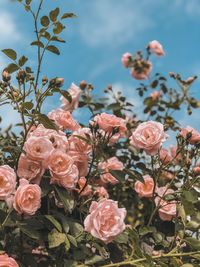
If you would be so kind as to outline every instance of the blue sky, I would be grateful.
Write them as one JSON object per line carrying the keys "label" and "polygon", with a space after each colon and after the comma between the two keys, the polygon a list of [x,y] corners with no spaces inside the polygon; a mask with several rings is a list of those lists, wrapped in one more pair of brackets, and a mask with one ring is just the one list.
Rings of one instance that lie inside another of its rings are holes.
{"label": "blue sky", "polygon": [[[166,75],[170,71],[181,73],[184,78],[194,75],[200,75],[200,0],[96,0],[44,0],[45,5],[43,9],[44,13],[48,13],[49,9],[58,6],[62,7],[62,11],[73,12],[78,15],[77,19],[67,21],[67,29],[62,36],[68,41],[61,46],[62,56],[58,57],[53,55],[47,57],[42,72],[50,77],[60,76],[65,78],[65,89],[73,82],[78,83],[83,79],[94,85],[98,94],[109,84],[113,84],[114,88],[121,88],[126,95],[130,98],[139,110],[142,103],[138,101],[135,90],[139,83],[131,78],[127,70],[124,69],[121,64],[121,55],[128,51],[133,53],[145,47],[148,42],[155,39],[160,41],[163,45],[167,56],[160,58],[154,58],[153,62],[154,66],[153,72],[159,71]],[[25,13],[18,3],[13,3],[9,0],[0,0],[0,30],[1,34],[0,43],[0,48],[15,48],[20,53],[30,57],[30,61],[33,67],[36,65],[36,59],[33,48],[30,49],[29,43],[33,40],[33,26],[29,14]],[[194,112],[191,118],[187,119],[186,115],[183,111],[179,117],[184,126],[189,124],[200,130],[198,121],[199,114],[199,110]],[[48,102],[47,111],[59,105],[58,99],[52,99]],[[200,83],[197,81],[194,85],[192,91],[194,95],[200,95]],[[16,120],[16,114],[10,112],[10,119],[4,122],[5,125]],[[0,54],[0,59],[2,70],[7,62],[4,56]],[[5,108],[0,111],[0,116],[9,111]],[[34,4],[37,4],[38,0],[33,0]]]}

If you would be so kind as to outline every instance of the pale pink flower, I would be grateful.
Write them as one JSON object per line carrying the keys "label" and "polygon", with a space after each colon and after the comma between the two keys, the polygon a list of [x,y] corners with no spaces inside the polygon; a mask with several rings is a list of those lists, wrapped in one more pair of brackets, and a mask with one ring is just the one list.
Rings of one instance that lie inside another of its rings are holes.
{"label": "pale pink flower", "polygon": [[80,127],[80,126],[73,118],[70,112],[62,109],[57,109],[48,113],[48,117],[52,120],[54,120],[57,125],[58,125],[61,130],[69,130],[74,131],[79,129]]}
{"label": "pale pink flower", "polygon": [[187,137],[190,133],[191,137],[188,138],[188,142],[193,145],[194,145],[200,142],[200,133],[196,130],[193,128],[189,126],[185,127],[187,128],[182,128],[180,134],[182,136],[185,138],[187,138]]}
{"label": "pale pink flower", "polygon": [[92,138],[91,131],[89,128],[82,128],[78,130],[72,133],[72,134],[69,138],[70,151],[75,151],[81,153],[88,154],[91,152],[92,148],[90,142],[91,136]]}
{"label": "pale pink flower", "polygon": [[98,196],[99,199],[105,198],[109,198],[109,195],[105,187],[103,186],[99,186],[101,187],[97,187],[94,193],[94,194]]}
{"label": "pale pink flower", "polygon": [[0,267],[19,267],[19,266],[15,260],[16,259],[14,259],[10,257],[6,254],[1,254],[0,257]]}
{"label": "pale pink flower", "polygon": [[130,144],[138,149],[143,149],[147,154],[151,155],[155,155],[161,147],[162,143],[166,140],[167,136],[164,131],[164,128],[162,124],[158,122],[152,121],[147,121],[149,122],[144,122],[139,125],[132,133],[132,135],[130,138]]}
{"label": "pale pink flower", "polygon": [[172,156],[170,155],[168,150],[164,148],[161,148],[160,151],[160,159],[163,164],[167,164],[172,160]]}
{"label": "pale pink flower", "polygon": [[11,167],[7,165],[2,165],[4,166],[0,166],[0,200],[5,200],[9,197],[15,192],[16,182],[16,175],[14,171]]}
{"label": "pale pink flower", "polygon": [[28,180],[24,179],[20,179],[20,183],[19,187],[18,187],[14,197],[14,201],[13,206],[16,211],[20,214],[30,215],[34,215],[39,208],[40,208],[41,202],[41,188],[36,184],[29,184]]}
{"label": "pale pink flower", "polygon": [[144,175],[146,176],[143,176],[144,180],[144,183],[140,182],[141,181],[136,181],[134,187],[135,191],[138,193],[139,197],[143,197],[150,198],[153,196],[154,182],[153,178],[148,175]]}
{"label": "pale pink flower", "polygon": [[71,102],[67,100],[64,96],[61,96],[60,101],[61,99],[62,104],[61,106],[64,110],[69,111],[73,111],[73,110],[78,108],[79,103],[79,99],[81,95],[82,91],[80,88],[73,83],[72,83],[68,91],[71,96],[72,100]]}
{"label": "pale pink flower", "polygon": [[161,92],[159,91],[155,91],[150,94],[151,98],[155,101],[156,100],[161,96]]}
{"label": "pale pink flower", "polygon": [[193,172],[196,174],[200,174],[200,165],[196,165],[193,169]]}
{"label": "pale pink flower", "polygon": [[81,196],[88,196],[92,195],[92,190],[91,185],[89,185],[88,186],[87,181],[85,177],[81,177],[80,179],[79,177],[78,184],[79,189],[77,190],[79,194],[80,193]]}
{"label": "pale pink flower", "polygon": [[26,142],[25,141],[24,148],[26,155],[31,159],[37,161],[46,161],[53,149],[54,149],[52,144],[50,140],[48,138],[44,137],[38,137],[30,136]]}
{"label": "pale pink flower", "polygon": [[17,173],[20,178],[23,178],[35,183],[39,184],[42,177],[45,171],[44,167],[43,167],[41,162],[32,160],[28,158],[25,154],[21,154],[18,164],[18,166]]}
{"label": "pale pink flower", "polygon": [[154,40],[150,42],[148,46],[151,50],[152,52],[158,56],[164,56],[165,54],[165,53],[162,46],[158,41]]}
{"label": "pale pink flower", "polygon": [[106,132],[112,133],[114,129],[118,130],[121,136],[124,136],[125,132],[127,131],[126,124],[125,120],[112,114],[103,113],[96,115],[93,120],[94,124],[98,124],[99,128],[105,131]]}
{"label": "pale pink flower", "polygon": [[108,183],[115,184],[119,182],[110,172],[110,171],[115,170],[123,170],[124,167],[122,162],[117,159],[119,158],[115,157],[111,157],[113,158],[109,158],[107,161],[101,162],[98,165],[98,169],[102,171],[104,173],[100,175],[100,178],[103,183]]}
{"label": "pale pink flower", "polygon": [[141,80],[148,79],[150,74],[152,70],[152,65],[150,61],[145,61],[140,59],[138,60],[134,63],[133,69],[132,67],[131,72],[132,77],[138,80]]}
{"label": "pale pink flower", "polygon": [[118,208],[118,204],[117,202],[110,199],[103,199],[98,202],[93,201],[91,205],[89,210],[90,214],[86,217],[84,222],[85,230],[95,237],[101,240],[107,244],[108,243],[112,242],[116,236],[117,236],[124,231],[125,227],[124,219],[125,219],[127,213],[125,208]]}
{"label": "pale pink flower", "polygon": [[128,53],[124,53],[121,59],[122,65],[126,68],[128,68],[130,65],[132,58],[132,54],[127,52]]}
{"label": "pale pink flower", "polygon": [[33,137],[31,136],[38,137],[44,137],[48,139],[52,144],[55,149],[59,149],[65,152],[69,150],[69,145],[68,140],[65,133],[64,132],[59,130],[60,131],[52,130],[54,129],[49,129],[45,128],[42,124],[39,124],[35,130],[30,133],[29,137]]}
{"label": "pale pink flower", "polygon": [[78,180],[79,174],[78,169],[74,163],[73,159],[70,156],[63,152],[59,150],[54,150],[48,159],[48,161],[47,165],[50,171],[51,177],[52,175],[51,183],[54,183],[64,187],[64,188],[69,189],[73,189],[75,186]]}
{"label": "pale pink flower", "polygon": [[170,194],[173,194],[174,192],[174,190],[169,188],[167,190],[167,186],[163,186],[165,187],[160,187],[156,188],[156,192],[158,196],[158,197],[155,198],[155,203],[159,208],[159,210],[158,210],[160,218],[165,221],[171,221],[176,215],[177,210],[176,209],[176,201],[167,201],[163,199],[162,198]]}
{"label": "pale pink flower", "polygon": [[168,171],[162,171],[161,174],[161,178],[165,179],[166,180],[171,180],[175,178],[174,174],[172,172]]}
{"label": "pale pink flower", "polygon": [[74,163],[77,167],[79,172],[79,177],[85,177],[87,175],[88,171],[88,155],[84,153],[80,153],[76,151],[70,150],[68,153],[68,155],[72,157],[74,161]]}

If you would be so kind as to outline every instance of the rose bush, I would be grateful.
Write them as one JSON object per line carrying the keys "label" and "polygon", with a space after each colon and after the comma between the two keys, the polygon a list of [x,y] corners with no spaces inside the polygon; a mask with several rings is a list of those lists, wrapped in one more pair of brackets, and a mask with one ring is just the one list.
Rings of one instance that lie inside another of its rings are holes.
{"label": "rose bush", "polygon": [[[0,83],[0,105],[10,105],[21,115],[21,122],[16,124],[22,128],[18,134],[13,127],[0,131],[0,266],[44,267],[95,266],[113,267],[118,266],[135,266],[142,267],[159,266],[186,267],[200,265],[200,136],[199,129],[195,129],[190,126],[180,125],[177,120],[179,110],[186,110],[192,119],[192,110],[200,108],[200,102],[190,94],[190,88],[197,77],[190,77],[185,80],[178,74],[171,72],[167,78],[157,72],[154,76],[154,67],[151,58],[159,55],[161,61],[165,53],[164,47],[156,40],[149,42],[143,52],[139,51],[135,54],[127,52],[121,57],[122,67],[129,69],[131,77],[142,81],[135,90],[142,99],[144,106],[143,113],[137,114],[134,107],[121,92],[116,92],[110,85],[104,90],[106,97],[102,99],[93,94],[94,86],[84,80],[77,84],[70,84],[68,90],[64,89],[64,78],[57,76],[53,78],[41,77],[41,67],[43,63],[43,56],[47,53],[61,54],[56,44],[64,42],[59,34],[65,29],[64,20],[76,17],[73,13],[63,13],[58,7],[43,15],[43,1],[33,4],[31,0],[17,0],[34,19],[36,38],[31,44],[37,47],[38,63],[36,69],[32,70],[27,57],[23,55],[19,56],[15,50],[8,48],[1,51],[12,61],[2,72],[2,79]],[[46,115],[44,101],[56,94],[61,95],[61,103],[56,103],[55,109]],[[75,120],[73,111],[77,109],[87,111],[91,116],[90,121],[85,122],[80,114],[79,120]],[[179,86],[169,86],[167,79],[173,79]]]}

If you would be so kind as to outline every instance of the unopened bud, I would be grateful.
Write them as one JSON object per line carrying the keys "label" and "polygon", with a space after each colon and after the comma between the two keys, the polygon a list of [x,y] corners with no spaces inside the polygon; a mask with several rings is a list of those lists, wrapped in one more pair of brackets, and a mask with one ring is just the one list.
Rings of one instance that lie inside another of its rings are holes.
{"label": "unopened bud", "polygon": [[48,79],[45,75],[42,79],[42,82],[43,86],[47,84],[48,83]]}
{"label": "unopened bud", "polygon": [[2,73],[2,78],[4,82],[9,82],[11,78],[11,76],[9,72],[5,69]]}
{"label": "unopened bud", "polygon": [[84,80],[83,79],[80,83],[79,87],[83,90],[86,88],[87,84],[88,83]]}

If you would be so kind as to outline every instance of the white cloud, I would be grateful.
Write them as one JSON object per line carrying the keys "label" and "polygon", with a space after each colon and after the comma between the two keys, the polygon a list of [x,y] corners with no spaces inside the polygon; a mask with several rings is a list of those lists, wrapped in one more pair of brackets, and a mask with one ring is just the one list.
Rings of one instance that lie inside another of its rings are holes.
{"label": "white cloud", "polygon": [[81,17],[80,33],[82,37],[86,43],[92,46],[97,46],[103,44],[107,46],[113,46],[120,45],[125,43],[131,39],[137,38],[137,35],[147,29],[152,27],[154,23],[150,16],[147,15],[148,11],[145,7],[146,6],[145,1],[137,2],[133,9],[132,1],[128,0],[119,1],[113,0],[100,0],[98,1],[91,1],[85,5],[87,16]]}
{"label": "white cloud", "polygon": [[13,16],[8,12],[3,9],[3,10],[0,11],[0,31],[1,35],[0,42],[0,46],[7,44],[12,43],[16,41],[19,41],[21,37],[17,28],[15,20]]}

